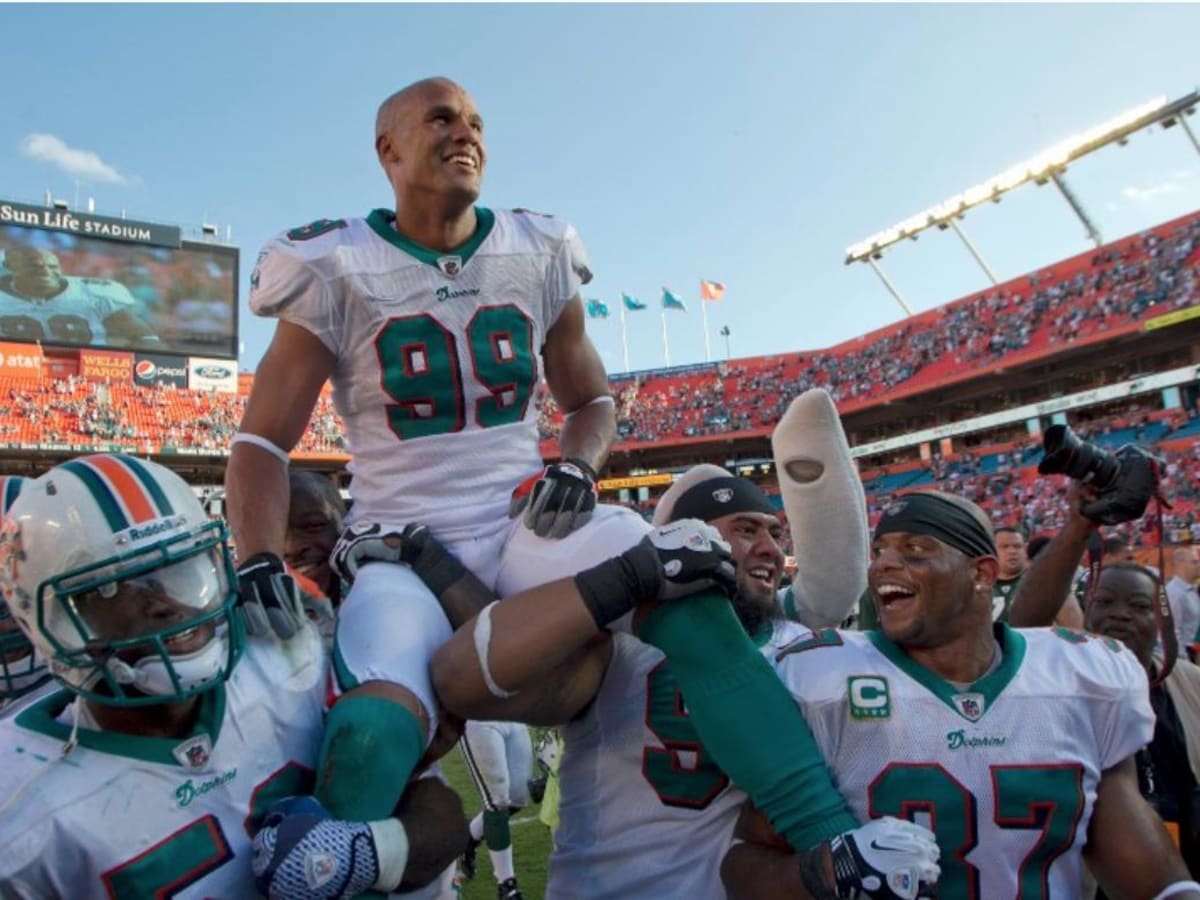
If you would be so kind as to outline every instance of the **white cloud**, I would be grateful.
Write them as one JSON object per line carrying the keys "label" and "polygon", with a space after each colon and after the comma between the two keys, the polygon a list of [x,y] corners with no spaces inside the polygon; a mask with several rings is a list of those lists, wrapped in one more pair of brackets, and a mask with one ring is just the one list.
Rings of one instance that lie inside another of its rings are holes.
{"label": "white cloud", "polygon": [[74,178],[93,183],[128,184],[131,180],[115,167],[107,163],[93,151],[72,148],[55,135],[43,133],[31,133],[21,140],[21,150],[27,157],[56,166]]}
{"label": "white cloud", "polygon": [[1150,201],[1162,196],[1177,193],[1182,190],[1182,186],[1176,181],[1172,180],[1168,180],[1147,187],[1129,186],[1122,189],[1121,193],[1126,199],[1137,202],[1143,202]]}

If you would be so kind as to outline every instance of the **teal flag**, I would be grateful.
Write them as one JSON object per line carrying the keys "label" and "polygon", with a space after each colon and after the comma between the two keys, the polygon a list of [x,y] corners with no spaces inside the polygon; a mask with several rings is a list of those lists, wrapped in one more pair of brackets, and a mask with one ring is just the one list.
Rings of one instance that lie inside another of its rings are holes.
{"label": "teal flag", "polygon": [[647,304],[627,294],[622,294],[622,299],[625,309],[632,311],[637,311],[647,309]]}
{"label": "teal flag", "polygon": [[607,319],[609,316],[609,308],[603,301],[596,299],[589,299],[586,303],[586,313],[589,318],[600,318]]}
{"label": "teal flag", "polygon": [[683,300],[669,290],[664,287],[662,293],[662,305],[663,309],[673,309],[686,312],[686,306]]}

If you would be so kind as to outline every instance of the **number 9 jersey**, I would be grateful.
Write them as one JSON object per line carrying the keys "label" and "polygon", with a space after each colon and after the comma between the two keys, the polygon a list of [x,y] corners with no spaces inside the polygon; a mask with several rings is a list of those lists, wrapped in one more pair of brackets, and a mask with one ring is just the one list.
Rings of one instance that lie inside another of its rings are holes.
{"label": "number 9 jersey", "polygon": [[282,319],[309,330],[337,357],[332,379],[334,405],[345,425],[353,479],[351,520],[399,524],[421,520],[445,541],[487,536],[506,526],[510,493],[521,480],[542,467],[536,422],[536,390],[542,375],[538,356],[550,328],[590,275],[583,245],[569,223],[535,213],[476,208],[478,226],[470,241],[450,252],[431,251],[406,239],[395,230],[393,213],[377,209],[364,219],[321,220],[272,240],[261,254],[251,280],[250,307],[255,314]]}

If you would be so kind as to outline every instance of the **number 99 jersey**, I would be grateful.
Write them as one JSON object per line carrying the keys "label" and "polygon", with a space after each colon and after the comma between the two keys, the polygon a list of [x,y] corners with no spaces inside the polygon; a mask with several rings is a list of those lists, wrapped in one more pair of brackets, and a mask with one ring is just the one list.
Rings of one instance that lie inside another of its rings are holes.
{"label": "number 99 jersey", "polygon": [[1127,759],[1151,739],[1154,724],[1146,677],[1134,655],[1117,642],[1060,628],[1019,630],[997,623],[995,630],[1004,655],[997,669],[963,689],[920,666],[880,632],[821,631],[777,654],[783,679],[799,703],[839,787],[860,820],[889,815],[913,820],[932,829],[941,849],[938,900],[979,900],[1078,896],[1083,848],[1102,772]]}
{"label": "number 99 jersey", "polygon": [[390,212],[378,209],[364,219],[321,220],[272,240],[261,254],[251,281],[250,307],[254,313],[289,321],[315,334],[337,359],[332,377],[334,405],[345,425],[351,464],[352,520],[400,524],[419,519],[446,541],[486,536],[505,526],[510,493],[521,480],[541,468],[536,421],[536,390],[540,380],[539,353],[550,327],[590,275],[582,243],[570,224],[539,214],[477,208],[478,230],[468,242],[450,253],[431,251],[400,236]]}

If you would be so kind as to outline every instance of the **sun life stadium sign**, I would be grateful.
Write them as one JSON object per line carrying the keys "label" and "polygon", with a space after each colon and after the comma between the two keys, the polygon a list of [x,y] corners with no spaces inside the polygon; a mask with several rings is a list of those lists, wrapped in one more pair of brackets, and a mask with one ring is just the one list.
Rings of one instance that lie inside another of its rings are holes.
{"label": "sun life stadium sign", "polygon": [[8,201],[0,201],[0,225],[8,225],[51,230],[70,233],[78,236],[179,248],[181,244],[181,232],[178,227],[161,225],[59,209],[34,206]]}

